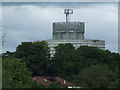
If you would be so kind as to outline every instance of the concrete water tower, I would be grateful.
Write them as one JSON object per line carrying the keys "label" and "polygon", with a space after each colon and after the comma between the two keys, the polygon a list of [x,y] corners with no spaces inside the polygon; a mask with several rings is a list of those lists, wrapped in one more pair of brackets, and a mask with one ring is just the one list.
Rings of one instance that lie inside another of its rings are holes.
{"label": "concrete water tower", "polygon": [[84,22],[71,22],[69,16],[70,18],[70,14],[73,14],[73,10],[71,9],[66,9],[65,8],[64,13],[66,16],[66,22],[54,22],[53,25],[53,35],[52,39],[55,40],[76,40],[81,39],[79,40],[84,39],[84,30],[85,32],[84,27]]}

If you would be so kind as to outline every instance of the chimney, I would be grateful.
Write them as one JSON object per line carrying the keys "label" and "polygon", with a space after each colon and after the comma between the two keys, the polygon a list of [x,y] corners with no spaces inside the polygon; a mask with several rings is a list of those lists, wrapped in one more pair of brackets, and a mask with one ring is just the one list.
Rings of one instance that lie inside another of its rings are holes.
{"label": "chimney", "polygon": [[64,79],[64,84],[66,84],[66,81]]}

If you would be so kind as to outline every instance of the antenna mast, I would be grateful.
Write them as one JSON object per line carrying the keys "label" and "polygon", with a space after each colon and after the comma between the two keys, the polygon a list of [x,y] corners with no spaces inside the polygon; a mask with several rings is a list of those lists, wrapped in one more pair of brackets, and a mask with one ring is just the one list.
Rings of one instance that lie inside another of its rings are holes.
{"label": "antenna mast", "polygon": [[65,15],[66,13],[66,22],[69,22],[69,14],[73,14],[73,9],[65,9],[64,12]]}

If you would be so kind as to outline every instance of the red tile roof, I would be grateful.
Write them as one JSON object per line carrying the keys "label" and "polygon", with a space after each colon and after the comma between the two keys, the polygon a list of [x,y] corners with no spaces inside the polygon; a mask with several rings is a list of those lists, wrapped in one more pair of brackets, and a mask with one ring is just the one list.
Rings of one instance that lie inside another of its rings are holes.
{"label": "red tile roof", "polygon": [[60,84],[58,85],[66,84],[68,86],[76,86],[76,85],[63,79],[59,77],[44,77],[36,76],[31,78],[34,80],[36,80],[38,85],[41,83],[46,86],[47,86],[51,83],[54,82],[58,82]]}

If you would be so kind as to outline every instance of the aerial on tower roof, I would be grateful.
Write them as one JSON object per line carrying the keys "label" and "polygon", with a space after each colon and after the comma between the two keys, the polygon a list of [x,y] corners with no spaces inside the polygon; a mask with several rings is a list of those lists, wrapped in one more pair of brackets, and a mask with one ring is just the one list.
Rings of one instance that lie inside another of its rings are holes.
{"label": "aerial on tower roof", "polygon": [[67,8],[69,9],[65,9],[64,12],[66,15],[66,22],[70,21],[69,20],[69,14],[73,14],[73,9]]}

